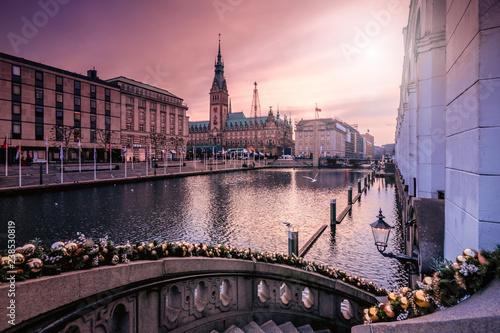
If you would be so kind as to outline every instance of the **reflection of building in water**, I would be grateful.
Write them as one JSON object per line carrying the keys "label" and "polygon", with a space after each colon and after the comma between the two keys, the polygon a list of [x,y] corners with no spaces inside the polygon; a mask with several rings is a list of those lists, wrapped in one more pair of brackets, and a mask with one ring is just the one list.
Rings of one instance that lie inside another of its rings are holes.
{"label": "reflection of building in water", "polygon": [[291,121],[286,115],[280,119],[279,108],[275,114],[270,108],[267,116],[260,116],[260,105],[256,82],[253,94],[251,112],[251,117],[246,117],[243,112],[232,112],[226,80],[224,76],[224,66],[220,50],[220,41],[215,66],[215,74],[210,93],[210,100],[209,121],[189,122],[189,134],[188,151],[192,150],[193,146],[198,150],[206,149],[218,151],[222,149],[239,148],[245,148],[249,150],[275,154],[291,153],[292,147],[292,133],[293,129]]}

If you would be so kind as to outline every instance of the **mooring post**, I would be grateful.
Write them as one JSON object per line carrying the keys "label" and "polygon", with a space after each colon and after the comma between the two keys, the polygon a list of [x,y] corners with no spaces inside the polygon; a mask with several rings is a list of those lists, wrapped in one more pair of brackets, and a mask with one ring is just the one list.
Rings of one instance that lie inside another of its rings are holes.
{"label": "mooring post", "polygon": [[371,180],[370,177],[371,179],[370,174],[371,173],[368,173],[367,178],[368,178],[368,182],[372,181]]}
{"label": "mooring post", "polygon": [[336,218],[336,199],[331,199],[330,206],[330,222],[331,228],[335,228],[337,223]]}
{"label": "mooring post", "polygon": [[364,187],[367,188],[367,179],[368,178],[364,177]]}
{"label": "mooring post", "polygon": [[348,188],[348,205],[352,205],[352,188],[350,185]]}
{"label": "mooring post", "polygon": [[43,167],[41,163],[40,165],[40,185],[44,184],[43,183]]}
{"label": "mooring post", "polygon": [[358,193],[361,193],[361,179],[358,179]]}
{"label": "mooring post", "polygon": [[291,256],[294,254],[297,256],[298,256],[298,231],[294,231],[290,230],[288,232],[288,255]]}

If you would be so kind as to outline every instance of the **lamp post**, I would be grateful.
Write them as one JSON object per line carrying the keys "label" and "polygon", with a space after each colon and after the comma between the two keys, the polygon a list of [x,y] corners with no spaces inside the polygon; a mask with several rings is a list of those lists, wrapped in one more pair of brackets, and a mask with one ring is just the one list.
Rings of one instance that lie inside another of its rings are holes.
{"label": "lamp post", "polygon": [[397,259],[399,261],[404,265],[405,270],[408,274],[408,282],[411,286],[411,274],[419,274],[419,261],[418,256],[411,256],[401,253],[397,253],[395,254],[391,252],[387,253],[384,252],[388,245],[388,240],[390,235],[390,231],[394,228],[388,224],[383,220],[385,218],[382,214],[381,208],[379,211],[378,220],[370,224],[372,231],[376,247],[380,254],[381,254],[385,257]]}

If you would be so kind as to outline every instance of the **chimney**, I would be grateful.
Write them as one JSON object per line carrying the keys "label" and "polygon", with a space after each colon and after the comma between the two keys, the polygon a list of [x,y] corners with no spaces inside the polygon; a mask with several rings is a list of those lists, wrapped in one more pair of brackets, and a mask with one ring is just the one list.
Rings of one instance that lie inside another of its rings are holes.
{"label": "chimney", "polygon": [[87,72],[87,76],[92,79],[98,79],[97,72],[94,67],[92,70],[88,70]]}

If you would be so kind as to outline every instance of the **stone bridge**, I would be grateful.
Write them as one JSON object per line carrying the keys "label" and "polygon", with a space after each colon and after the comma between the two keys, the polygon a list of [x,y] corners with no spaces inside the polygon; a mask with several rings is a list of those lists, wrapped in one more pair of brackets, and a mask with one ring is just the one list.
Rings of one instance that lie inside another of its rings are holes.
{"label": "stone bridge", "polygon": [[[214,329],[222,332],[233,324],[240,327],[252,321],[261,324],[271,319],[278,324],[290,321],[297,326],[309,324],[315,329],[329,329],[333,332],[349,332],[352,326],[362,324],[362,310],[377,301],[373,295],[342,282],[314,273],[288,266],[233,259],[191,257],[193,258],[167,258],[156,261],[141,261],[80,271],[15,283],[15,326],[10,326],[4,314],[0,324],[0,331],[11,332],[125,332],[209,332]],[[0,294],[5,301],[9,287],[8,283],[0,285]]]}

